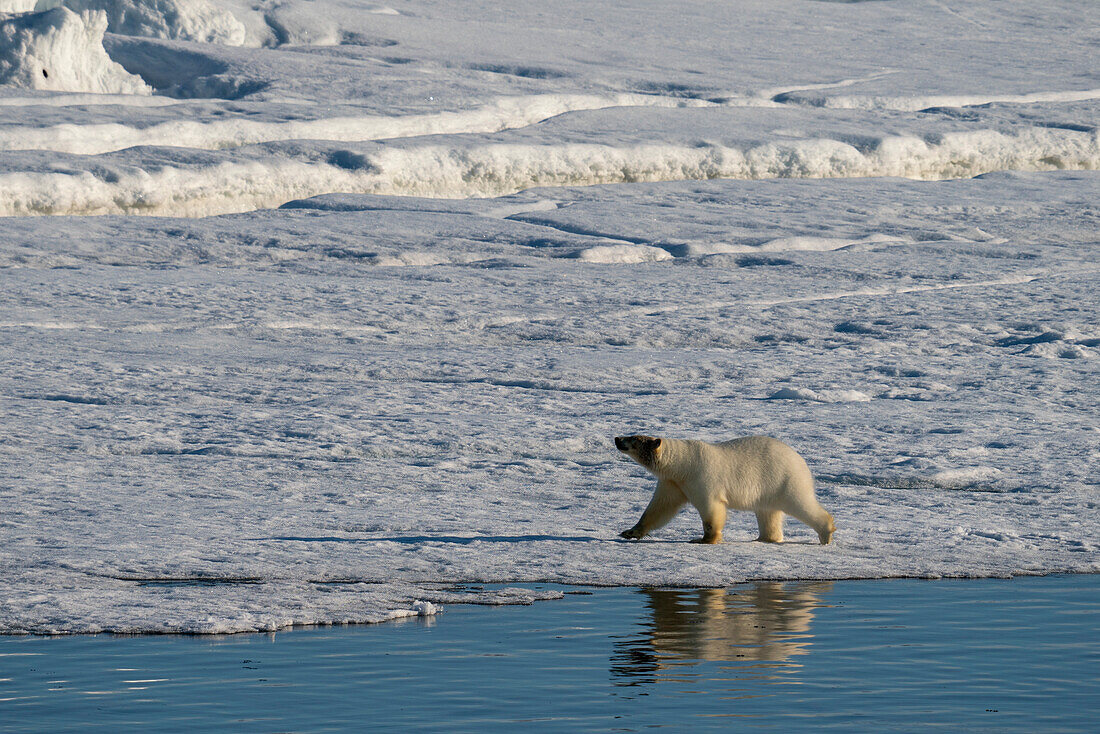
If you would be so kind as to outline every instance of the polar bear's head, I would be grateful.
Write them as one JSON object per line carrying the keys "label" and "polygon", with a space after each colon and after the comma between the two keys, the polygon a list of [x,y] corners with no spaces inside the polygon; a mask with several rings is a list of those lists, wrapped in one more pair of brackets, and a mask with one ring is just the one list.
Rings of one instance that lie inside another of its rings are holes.
{"label": "polar bear's head", "polygon": [[617,449],[626,454],[642,466],[651,470],[655,469],[662,446],[662,439],[644,435],[632,435],[634,436],[615,437],[615,444]]}

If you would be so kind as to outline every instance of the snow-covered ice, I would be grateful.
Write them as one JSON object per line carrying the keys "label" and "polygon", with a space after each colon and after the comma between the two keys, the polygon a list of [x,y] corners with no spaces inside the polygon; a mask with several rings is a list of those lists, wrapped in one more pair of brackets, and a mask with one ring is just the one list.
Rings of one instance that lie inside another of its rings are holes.
{"label": "snow-covered ice", "polygon": [[[943,1],[681,3],[612,8],[577,2],[429,3],[68,0],[0,4],[0,485],[0,632],[184,631],[228,632],[430,615],[448,603],[527,603],[557,594],[523,587],[535,581],[617,585],[723,585],[748,579],[974,576],[1100,571],[1097,506],[1100,321],[1100,147],[1095,4]],[[610,437],[627,431],[716,440],[758,432],[782,438],[806,456],[839,529],[833,546],[817,546],[811,530],[788,519],[786,545],[757,545],[752,515],[732,514],[723,546],[687,545],[699,520],[690,510],[646,542],[619,541],[647,501],[654,480],[615,452]],[[65,72],[40,76],[46,51]]]}

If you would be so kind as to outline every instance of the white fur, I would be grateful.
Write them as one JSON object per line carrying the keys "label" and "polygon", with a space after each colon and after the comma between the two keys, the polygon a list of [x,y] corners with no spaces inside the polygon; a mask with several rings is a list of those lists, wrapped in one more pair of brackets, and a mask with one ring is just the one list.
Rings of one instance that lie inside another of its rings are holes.
{"label": "white fur", "polygon": [[833,518],[816,500],[812,475],[804,460],[790,447],[776,439],[754,436],[714,444],[695,440],[661,439],[647,466],[645,453],[634,449],[638,440],[653,441],[647,437],[625,437],[622,450],[659,478],[653,497],[638,523],[622,535],[629,538],[640,538],[667,523],[689,501],[699,512],[703,521],[704,537],[694,542],[720,543],[728,509],[752,511],[756,514],[760,530],[758,540],[781,543],[783,515],[789,514],[813,528],[823,544],[829,543],[835,530]]}

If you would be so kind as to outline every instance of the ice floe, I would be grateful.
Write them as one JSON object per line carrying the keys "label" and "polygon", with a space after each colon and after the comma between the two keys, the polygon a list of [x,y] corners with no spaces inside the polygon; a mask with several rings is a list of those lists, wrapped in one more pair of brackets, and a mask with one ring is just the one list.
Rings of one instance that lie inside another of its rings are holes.
{"label": "ice floe", "polygon": [[[536,583],[719,586],[746,580],[1100,573],[1095,510],[1100,319],[1096,294],[1100,169],[1092,5],[1078,2],[988,2],[827,3],[799,1],[625,5],[560,2],[367,4],[350,0],[247,2],[243,0],[0,0],[0,507],[0,633],[165,632],[225,633],[430,616],[455,603],[524,604],[561,595]],[[732,513],[722,546],[689,545],[699,519],[687,511],[645,542],[617,538],[647,502],[653,479],[615,452],[609,438],[627,431],[716,440],[754,433],[780,437],[805,455],[839,531],[828,548],[791,521],[785,545],[754,544],[755,518]]]}

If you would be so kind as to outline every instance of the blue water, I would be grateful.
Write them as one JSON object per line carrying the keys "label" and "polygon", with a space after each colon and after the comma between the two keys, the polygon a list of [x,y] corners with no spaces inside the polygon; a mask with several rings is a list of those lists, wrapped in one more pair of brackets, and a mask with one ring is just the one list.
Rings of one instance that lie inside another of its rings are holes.
{"label": "blue water", "polygon": [[300,629],[277,634],[215,637],[147,636],[0,637],[0,732],[227,730],[243,732],[406,731],[637,731],[654,728],[670,730],[1100,732],[1100,576],[1063,576],[1005,580],[884,581],[757,583],[720,590],[569,589],[565,599],[523,607],[449,607],[439,618],[369,626]]}

